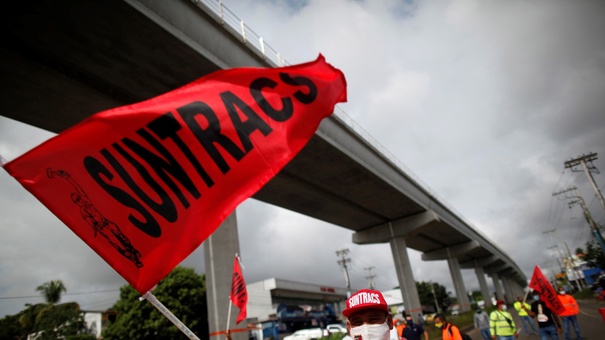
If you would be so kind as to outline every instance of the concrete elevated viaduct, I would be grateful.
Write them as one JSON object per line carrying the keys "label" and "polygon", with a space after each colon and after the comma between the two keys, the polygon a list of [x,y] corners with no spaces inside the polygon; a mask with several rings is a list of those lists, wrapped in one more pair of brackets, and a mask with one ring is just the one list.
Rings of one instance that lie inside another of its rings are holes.
{"label": "concrete elevated viaduct", "polygon": [[[284,60],[233,15],[215,1],[112,0],[98,1],[68,1],[16,2],[4,12],[2,23],[3,44],[0,55],[1,91],[0,110],[4,116],[54,132],[59,132],[102,110],[144,100],[171,90],[216,70],[240,66],[275,67]],[[300,154],[253,198],[323,220],[352,231],[356,244],[390,243],[407,311],[419,311],[420,305],[407,248],[420,251],[424,261],[444,260],[448,263],[457,296],[464,311],[470,308],[461,271],[464,267],[474,269],[483,295],[490,296],[485,274],[492,277],[498,296],[516,297],[527,283],[526,277],[514,261],[491,241],[475,229],[395,161],[370,143],[338,114],[324,120],[316,134]],[[234,212],[204,244],[211,333],[225,328],[233,254],[239,250],[236,216]],[[235,308],[231,320],[235,320]]]}

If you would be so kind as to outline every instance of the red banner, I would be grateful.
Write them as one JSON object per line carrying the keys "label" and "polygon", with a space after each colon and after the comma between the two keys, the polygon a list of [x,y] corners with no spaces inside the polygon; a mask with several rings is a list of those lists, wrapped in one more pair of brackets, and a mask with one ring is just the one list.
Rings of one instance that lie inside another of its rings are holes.
{"label": "red banner", "polygon": [[540,293],[540,298],[552,312],[559,314],[565,311],[565,308],[562,304],[558,298],[557,294],[547,279],[543,274],[538,266],[536,265],[531,279],[529,285],[530,288]]}
{"label": "red banner", "polygon": [[246,286],[241,269],[238,257],[236,255],[234,262],[233,274],[232,279],[232,284],[230,298],[231,302],[240,309],[236,322],[237,325],[242,321],[246,319],[247,309],[248,296]]}
{"label": "red banner", "polygon": [[218,71],[173,91],[143,102],[98,113],[6,164],[4,168],[142,294],[149,290],[201,244],[242,201],[254,194],[269,181],[297,154],[314,134],[322,119],[331,114],[336,103],[346,101],[346,81],[342,72],[328,64],[321,55],[314,62],[280,68],[243,68]]}

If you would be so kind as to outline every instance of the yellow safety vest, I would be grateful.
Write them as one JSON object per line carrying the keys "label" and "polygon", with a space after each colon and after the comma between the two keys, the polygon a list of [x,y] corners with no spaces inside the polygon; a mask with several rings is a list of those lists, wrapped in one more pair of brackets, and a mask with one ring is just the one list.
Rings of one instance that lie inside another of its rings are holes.
{"label": "yellow safety vest", "polygon": [[[519,316],[528,316],[528,314],[525,310],[521,308],[522,304],[522,302],[516,301],[513,306],[518,313]],[[530,304],[524,303],[523,304],[527,310],[530,310],[531,308]]]}
{"label": "yellow safety vest", "polygon": [[515,324],[511,314],[506,311],[494,310],[490,315],[490,332],[492,336],[512,336],[516,331]]}

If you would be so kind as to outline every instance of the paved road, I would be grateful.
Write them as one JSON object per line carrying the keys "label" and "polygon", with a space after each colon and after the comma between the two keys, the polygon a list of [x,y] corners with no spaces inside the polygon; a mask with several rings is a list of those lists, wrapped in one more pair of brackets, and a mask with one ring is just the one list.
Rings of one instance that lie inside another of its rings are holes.
{"label": "paved road", "polygon": [[[600,308],[605,308],[605,302],[600,301],[596,300],[578,300],[581,312],[578,317],[578,321],[583,339],[596,340],[605,339],[605,322],[598,310]],[[512,312],[516,325],[520,332],[518,340],[539,340],[539,337],[527,335],[523,330],[522,324],[515,311],[513,310]],[[472,330],[467,332],[474,340],[483,340],[479,331],[477,330]],[[576,339],[575,333],[572,328],[571,333],[571,339]],[[565,340],[565,334],[561,334],[558,339]]]}

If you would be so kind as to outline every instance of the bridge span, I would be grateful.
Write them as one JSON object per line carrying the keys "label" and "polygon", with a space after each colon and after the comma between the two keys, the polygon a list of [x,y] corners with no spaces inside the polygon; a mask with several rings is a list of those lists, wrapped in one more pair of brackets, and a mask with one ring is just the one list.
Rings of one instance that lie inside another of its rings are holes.
{"label": "bridge span", "polygon": [[[16,2],[4,15],[2,31],[5,37],[0,56],[2,98],[0,108],[4,116],[57,133],[79,122],[95,112],[144,100],[171,90],[216,70],[241,66],[276,67],[287,62],[234,15],[215,1],[111,0],[99,1],[70,1]],[[484,298],[490,296],[485,274],[492,278],[498,298],[520,296],[528,280],[515,262],[502,250],[465,220],[407,170],[365,138],[347,122],[347,115],[337,114],[323,121],[316,134],[298,156],[269,183],[255,195],[256,199],[347,228],[353,232],[352,241],[358,244],[390,243],[406,309],[412,311],[421,309],[407,249],[420,250],[424,261],[444,260],[448,263],[457,296],[464,311],[470,307],[461,273],[462,268],[474,269]],[[231,273],[232,255],[239,250],[236,216],[234,212],[204,244],[211,333],[225,328]]]}

